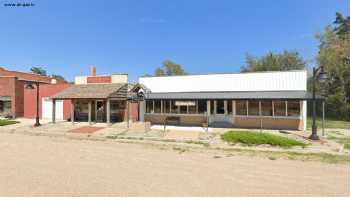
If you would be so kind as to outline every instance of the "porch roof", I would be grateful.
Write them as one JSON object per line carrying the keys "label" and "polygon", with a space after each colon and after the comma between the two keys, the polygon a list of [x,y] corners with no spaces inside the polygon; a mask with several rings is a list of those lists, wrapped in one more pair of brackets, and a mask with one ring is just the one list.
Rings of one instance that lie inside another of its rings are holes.
{"label": "porch roof", "polygon": [[113,98],[126,99],[127,97],[127,84],[125,83],[119,83],[117,84],[90,84],[78,85],[74,85],[52,96],[51,98],[56,99],[100,99]]}
{"label": "porch roof", "polygon": [[[229,91],[225,92],[179,92],[157,93],[146,93],[145,96],[146,99],[289,99],[308,100],[312,99],[312,93],[305,91]],[[317,94],[316,99],[325,99],[318,95]]]}

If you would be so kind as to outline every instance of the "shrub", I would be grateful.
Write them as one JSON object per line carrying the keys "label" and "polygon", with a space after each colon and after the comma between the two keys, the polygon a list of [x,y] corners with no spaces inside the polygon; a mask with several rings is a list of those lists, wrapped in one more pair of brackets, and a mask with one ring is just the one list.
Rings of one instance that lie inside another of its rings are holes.
{"label": "shrub", "polygon": [[277,146],[289,148],[295,146],[300,146],[305,147],[306,145],[305,143],[284,137],[271,134],[267,133],[261,133],[246,131],[229,131],[221,135],[221,139],[226,142],[234,144],[236,143],[240,143],[248,145],[255,145],[268,144],[273,146]]}
{"label": "shrub", "polygon": [[18,121],[14,121],[2,119],[0,119],[0,126],[4,126],[13,124],[20,123]]}

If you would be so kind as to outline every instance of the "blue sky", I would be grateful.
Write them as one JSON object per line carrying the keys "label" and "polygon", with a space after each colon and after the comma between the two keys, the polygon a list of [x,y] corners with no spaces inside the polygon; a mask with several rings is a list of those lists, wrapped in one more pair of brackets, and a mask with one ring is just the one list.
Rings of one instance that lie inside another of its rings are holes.
{"label": "blue sky", "polygon": [[325,26],[333,22],[336,10],[346,15],[350,15],[350,1],[346,0],[243,0],[239,1],[227,0],[178,0],[174,1],[156,0],[127,0],[123,1],[113,0],[108,1],[68,0],[53,1],[47,0],[40,0],[24,1],[35,3],[34,7],[5,7],[3,3],[24,2],[15,0],[0,0],[0,65],[9,69],[27,71],[33,66],[42,66],[51,74],[60,74],[72,81],[75,75],[88,75],[90,65],[96,65],[98,74],[117,73],[129,73],[131,81],[136,81],[138,76],[146,74],[153,74],[154,70],[161,65],[162,61],[170,59],[182,65],[188,73],[206,73],[237,72],[245,62],[246,53],[259,57],[269,51],[278,52],[285,49],[296,50],[307,60],[312,64],[317,51],[318,41],[313,37],[317,32],[321,32]]}

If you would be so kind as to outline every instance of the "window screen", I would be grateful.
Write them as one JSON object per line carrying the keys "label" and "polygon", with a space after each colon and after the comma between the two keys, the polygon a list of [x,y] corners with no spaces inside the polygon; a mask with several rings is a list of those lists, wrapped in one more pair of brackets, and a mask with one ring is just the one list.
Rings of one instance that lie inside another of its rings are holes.
{"label": "window screen", "polygon": [[262,116],[272,116],[272,101],[261,101],[261,107],[262,113],[261,111]]}
{"label": "window screen", "polygon": [[287,105],[288,109],[287,108],[288,116],[299,116],[300,114],[300,102],[298,101],[288,101]]}
{"label": "window screen", "polygon": [[237,100],[236,103],[236,114],[239,115],[245,115],[243,116],[247,115],[247,102],[244,100]]}
{"label": "window screen", "polygon": [[274,101],[274,116],[286,116],[286,102],[284,101],[276,100],[278,101]]}

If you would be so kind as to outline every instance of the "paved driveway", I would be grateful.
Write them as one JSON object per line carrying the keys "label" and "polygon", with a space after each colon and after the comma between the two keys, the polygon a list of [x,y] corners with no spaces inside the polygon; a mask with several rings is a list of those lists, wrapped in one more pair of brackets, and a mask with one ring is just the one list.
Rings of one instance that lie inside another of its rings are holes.
{"label": "paved driveway", "polygon": [[330,197],[334,196],[341,197],[349,196],[350,190],[350,165],[341,165],[284,160],[273,160],[244,156],[216,157],[211,153],[184,152],[177,149],[165,150],[150,146],[144,145],[78,140],[71,140],[63,138],[54,138],[42,136],[32,136],[16,134],[0,133],[0,196],[13,197],[51,197],[72,196],[76,197],[131,196],[175,196],[240,196],[301,197],[305,196]]}

